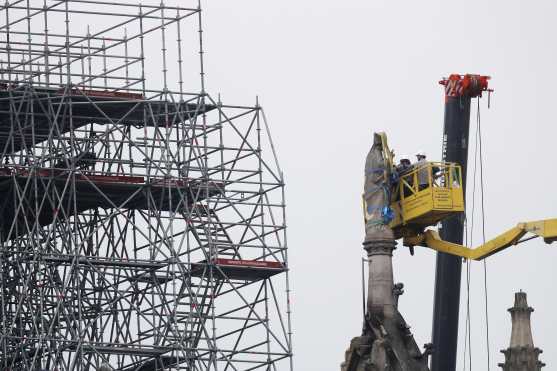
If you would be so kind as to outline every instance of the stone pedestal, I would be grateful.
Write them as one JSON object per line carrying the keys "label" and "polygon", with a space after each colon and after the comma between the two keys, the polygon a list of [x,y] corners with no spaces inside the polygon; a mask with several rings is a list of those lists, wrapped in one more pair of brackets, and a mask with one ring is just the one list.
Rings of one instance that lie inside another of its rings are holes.
{"label": "stone pedestal", "polygon": [[367,307],[367,312],[364,322],[362,335],[352,339],[349,349],[345,352],[345,359],[341,366],[341,371],[428,371],[427,362],[428,351],[423,355],[413,337],[409,327],[397,309],[397,299],[402,293],[402,285],[398,284],[395,288],[393,277],[392,254],[396,244],[391,231],[388,227],[378,227],[373,234],[367,234],[364,247],[367,253],[369,270]]}
{"label": "stone pedestal", "polygon": [[[366,240],[363,245],[367,253],[369,270],[367,307],[368,313],[375,315],[379,318],[393,318],[396,312],[392,262],[392,254],[396,244],[391,234],[391,238],[384,238],[380,239]],[[385,237],[388,237],[389,232],[385,232]]]}

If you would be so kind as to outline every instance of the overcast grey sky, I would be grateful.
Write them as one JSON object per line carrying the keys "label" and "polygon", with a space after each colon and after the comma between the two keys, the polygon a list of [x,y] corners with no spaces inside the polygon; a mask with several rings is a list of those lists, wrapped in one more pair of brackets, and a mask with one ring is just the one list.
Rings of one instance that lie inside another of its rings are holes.
{"label": "overcast grey sky", "polygon": [[[557,196],[554,191],[557,126],[555,122],[556,50],[555,44],[557,5],[552,1],[414,1],[312,0],[275,2],[256,0],[218,1],[205,1],[204,21],[208,91],[221,94],[227,103],[252,103],[258,93],[268,116],[287,183],[288,220],[293,292],[295,369],[303,371],[337,370],[350,340],[361,332],[360,260],[363,226],[360,202],[364,159],[370,146],[372,131],[387,130],[392,147],[400,154],[424,149],[432,160],[440,158],[443,117],[443,93],[436,81],[452,72],[491,74],[494,93],[489,111],[486,98],[481,102],[485,168],[486,237],[490,238],[519,222],[557,216]],[[557,248],[535,240],[487,259],[491,365],[493,371],[504,358],[498,351],[508,346],[511,319],[506,309],[512,305],[514,291],[527,290],[529,303],[535,308],[532,318],[535,344],[545,351],[541,357],[551,370],[557,366],[553,337],[557,327],[553,312],[556,303],[553,285],[556,277]],[[430,341],[435,253],[419,248],[413,258],[404,247],[399,247],[394,256],[395,280],[406,284],[400,306],[420,345]],[[487,370],[482,263],[473,263],[470,293],[471,306],[473,370]],[[459,338],[459,358],[463,355],[463,319]],[[464,319],[466,289],[463,284],[461,306]]]}

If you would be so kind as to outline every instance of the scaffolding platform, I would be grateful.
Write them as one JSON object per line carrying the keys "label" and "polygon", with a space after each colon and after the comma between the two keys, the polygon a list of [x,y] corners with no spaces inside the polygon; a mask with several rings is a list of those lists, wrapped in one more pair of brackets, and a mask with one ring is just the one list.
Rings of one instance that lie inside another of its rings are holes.
{"label": "scaffolding platform", "polygon": [[[25,148],[29,148],[47,140],[50,135],[54,139],[70,131],[78,129],[90,123],[105,124],[132,125],[136,127],[150,126],[148,127],[174,125],[176,121],[183,122],[191,120],[216,108],[214,105],[202,104],[198,102],[172,102],[161,100],[147,100],[142,94],[96,90],[72,90],[70,94],[65,94],[64,90],[48,88],[24,87],[7,90],[0,85],[0,152],[13,153]],[[173,122],[168,122],[170,117]]]}
{"label": "scaffolding platform", "polygon": [[[130,176],[97,175],[75,174],[74,179],[68,174],[56,169],[40,169],[33,172],[5,167],[0,169],[0,191],[4,196],[0,204],[1,225],[3,238],[10,239],[27,233],[26,225],[33,226],[36,220],[40,226],[50,225],[55,219],[66,219],[73,215],[95,208],[169,211],[178,212],[191,208],[194,203],[222,194],[224,190],[224,184],[217,182],[202,182],[198,180],[162,179]],[[50,193],[52,200],[61,198],[63,202],[52,202],[49,198]],[[11,232],[13,220],[18,220]],[[22,204],[22,209],[15,208],[16,204]],[[32,182],[33,188],[27,185]],[[74,191],[68,192],[71,187]]]}
{"label": "scaffolding platform", "polygon": [[[274,261],[244,260],[216,258],[214,264],[215,270],[213,270],[213,275],[215,279],[231,279],[249,281],[253,281],[270,278],[270,277],[283,272],[286,271],[286,267],[283,263]],[[199,277],[207,276],[208,274],[206,270],[209,265],[206,261],[198,263],[193,263],[191,266],[191,275]]]}
{"label": "scaffolding platform", "polygon": [[160,356],[150,360],[140,363],[130,365],[130,366],[119,369],[119,370],[124,371],[154,371],[173,367],[188,361],[185,357],[169,356]]}
{"label": "scaffolding platform", "polygon": [[155,262],[144,260],[128,260],[124,258],[117,259],[113,258],[107,258],[84,256],[75,257],[70,255],[63,256],[57,255],[47,255],[41,257],[41,260],[47,263],[51,263],[57,265],[70,265],[74,264],[107,267],[132,268],[135,270],[144,271],[153,271],[164,267],[168,265],[167,263],[159,262]]}
{"label": "scaffolding platform", "polygon": [[[185,357],[169,356],[162,355],[172,351],[173,347],[156,347],[158,346],[147,347],[129,346],[123,347],[103,346],[84,344],[80,349],[84,354],[93,353],[98,353],[118,355],[129,355],[142,358],[147,360],[141,361],[127,367],[117,369],[124,371],[143,371],[160,370],[160,367],[171,367],[186,362]],[[31,359],[44,353],[43,349],[39,349],[31,346],[27,349],[21,351],[9,358],[10,362],[16,363],[26,359]],[[72,344],[66,347],[67,350],[74,351],[78,350],[77,346]]]}
{"label": "scaffolding platform", "polygon": [[[133,346],[129,345],[121,346],[111,346],[93,345],[85,344],[81,346],[81,351],[84,353],[100,353],[104,354],[125,355],[130,355],[142,357],[156,357],[175,350],[171,347],[151,346],[152,347],[142,346]],[[71,350],[76,350],[78,346],[72,345],[68,348]]]}

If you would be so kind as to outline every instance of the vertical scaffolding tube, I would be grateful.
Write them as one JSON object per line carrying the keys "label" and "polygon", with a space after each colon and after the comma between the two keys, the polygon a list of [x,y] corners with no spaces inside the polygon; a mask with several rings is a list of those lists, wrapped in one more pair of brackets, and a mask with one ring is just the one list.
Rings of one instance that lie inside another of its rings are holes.
{"label": "vertical scaffolding tube", "polygon": [[[454,371],[456,367],[456,358],[458,334],[459,309],[462,261],[460,257],[437,252],[432,339],[435,351],[432,356],[431,365],[431,371]],[[445,104],[442,161],[455,162],[461,165],[462,172],[463,191],[466,195],[466,183],[471,97],[481,96],[481,92],[487,90],[487,83],[488,77],[475,75],[453,75],[439,83],[445,86]],[[459,244],[463,243],[464,222],[465,216],[461,214],[450,217],[441,223],[440,235],[443,240]]]}

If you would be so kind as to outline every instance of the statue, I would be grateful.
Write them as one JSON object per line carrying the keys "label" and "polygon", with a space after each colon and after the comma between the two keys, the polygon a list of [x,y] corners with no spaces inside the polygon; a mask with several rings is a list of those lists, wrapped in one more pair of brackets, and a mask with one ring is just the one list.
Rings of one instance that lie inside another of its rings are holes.
{"label": "statue", "polygon": [[393,239],[392,230],[386,225],[390,222],[388,213],[389,213],[392,164],[392,154],[389,149],[386,142],[386,137],[383,133],[379,134],[375,133],[373,145],[366,158],[365,169],[365,176],[363,200],[364,204],[365,228],[366,234],[365,241],[380,239]]}

